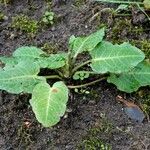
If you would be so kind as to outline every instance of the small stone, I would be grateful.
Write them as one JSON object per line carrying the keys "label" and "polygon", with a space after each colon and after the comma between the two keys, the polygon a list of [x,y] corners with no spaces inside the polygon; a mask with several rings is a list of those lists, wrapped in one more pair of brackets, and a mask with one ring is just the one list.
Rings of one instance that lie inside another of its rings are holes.
{"label": "small stone", "polygon": [[85,26],[86,30],[88,27],[86,24]]}
{"label": "small stone", "polygon": [[8,20],[8,17],[6,16],[5,15],[3,19],[6,21]]}
{"label": "small stone", "polygon": [[15,38],[15,34],[12,33],[10,36],[10,39],[14,40],[13,39]]}
{"label": "small stone", "polygon": [[51,29],[51,31],[55,31],[57,29],[53,26]]}
{"label": "small stone", "polygon": [[72,112],[72,110],[73,109],[69,108],[65,111],[68,113]]}

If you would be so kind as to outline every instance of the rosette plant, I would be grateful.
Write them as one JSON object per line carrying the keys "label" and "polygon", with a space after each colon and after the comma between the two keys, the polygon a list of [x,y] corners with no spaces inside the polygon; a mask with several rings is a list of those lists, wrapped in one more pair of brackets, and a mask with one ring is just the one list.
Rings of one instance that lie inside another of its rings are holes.
{"label": "rosette plant", "polygon": [[[66,110],[69,92],[69,89],[79,88],[97,83],[104,79],[111,83],[115,84],[119,90],[129,93],[136,91],[139,87],[144,86],[150,85],[150,64],[149,60],[144,60],[145,56],[143,52],[138,48],[126,42],[120,45],[116,44],[114,45],[107,41],[103,40],[105,34],[104,32],[104,28],[103,28],[88,36],[84,36],[80,37],[71,36],[69,40],[68,52],[66,54],[65,52],[56,54],[48,54],[43,51],[39,48],[32,46],[24,46],[16,49],[11,57],[0,57],[1,62],[0,75],[0,89],[8,91],[8,92],[17,94],[22,93],[28,93],[32,94],[32,98],[30,99],[30,103],[34,113],[38,121],[45,127],[49,127],[54,125],[58,123],[60,119],[64,114]],[[73,85],[73,84],[73,80],[81,80],[80,82],[81,84],[83,79],[86,79],[84,83],[80,85]],[[77,57],[83,53],[88,56],[85,60]],[[48,74],[44,75],[43,71],[40,69],[46,68]],[[54,78],[56,82],[51,86],[51,82]],[[88,80],[92,76],[93,81],[88,82]],[[72,85],[68,85],[68,81],[72,81],[71,83]]]}

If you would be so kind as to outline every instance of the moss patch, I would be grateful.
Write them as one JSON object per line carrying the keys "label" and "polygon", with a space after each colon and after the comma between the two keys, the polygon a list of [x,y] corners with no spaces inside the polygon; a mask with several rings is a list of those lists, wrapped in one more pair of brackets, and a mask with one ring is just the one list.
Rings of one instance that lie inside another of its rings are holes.
{"label": "moss patch", "polygon": [[0,21],[3,21],[5,17],[5,16],[1,11],[0,13]]}
{"label": "moss patch", "polygon": [[13,1],[11,0],[0,0],[0,3],[3,4],[9,4]]}
{"label": "moss patch", "polygon": [[27,147],[28,144],[33,142],[32,139],[32,135],[30,134],[31,130],[30,132],[31,129],[30,128],[26,128],[23,123],[18,130],[17,134],[19,139],[20,139],[20,146],[23,142]]}
{"label": "moss patch", "polygon": [[42,47],[41,48],[42,50],[49,54],[54,54],[58,52],[58,48],[59,49],[57,44],[48,43],[44,43]]}
{"label": "moss patch", "polygon": [[108,34],[108,40],[113,41],[111,42],[120,44],[124,42],[129,42],[133,45],[139,48],[145,53],[146,57],[146,58],[150,58],[150,41],[149,39],[145,39],[139,40],[140,38],[138,39],[133,37],[140,37],[142,36],[144,32],[144,28],[143,27],[139,25],[140,26],[135,26],[132,24],[132,20],[130,18],[128,19],[121,20],[123,19],[118,20],[118,17],[114,22],[113,28],[111,30]]}
{"label": "moss patch", "polygon": [[16,29],[19,30],[32,34],[36,34],[36,33],[38,29],[38,22],[35,20],[34,20],[23,14],[19,15],[15,17],[12,18],[12,22],[11,26]]}
{"label": "moss patch", "polygon": [[138,36],[144,32],[143,27],[141,26],[135,26],[132,24],[132,20],[129,18],[121,19],[117,20],[119,19],[117,18],[114,23],[114,25],[109,35],[112,42],[115,43],[120,43],[124,41],[129,41],[129,38],[127,37],[134,36]]}
{"label": "moss patch", "polygon": [[80,6],[85,4],[86,0],[75,0],[74,4],[76,7],[80,7]]}
{"label": "moss patch", "polygon": [[104,115],[100,116],[102,117],[101,120],[99,120],[96,124],[95,122],[95,126],[90,129],[87,134],[83,139],[83,140],[78,146],[78,150],[83,150],[81,149],[88,150],[98,150],[96,149],[103,150],[112,150],[112,148],[110,144],[108,144],[107,140],[104,138],[106,133],[108,137],[109,133],[111,136],[112,124],[109,122],[108,121]]}
{"label": "moss patch", "polygon": [[131,43],[132,44],[139,47],[145,54],[146,56],[146,58],[150,58],[150,40],[148,39],[147,41],[146,39],[140,40],[135,40],[133,39],[130,41]]}
{"label": "moss patch", "polygon": [[142,87],[144,88],[141,89],[137,92],[138,96],[142,98],[142,102],[141,100],[143,110],[147,115],[148,118],[146,119],[149,119],[150,113],[150,96],[149,91],[150,89]]}
{"label": "moss patch", "polygon": [[84,145],[84,147],[80,147],[79,149],[83,150],[81,149],[88,150],[98,150],[96,149],[103,150],[111,150],[111,149],[110,145],[109,145],[105,143],[100,139],[96,137],[89,137],[88,139],[83,141],[82,145]]}

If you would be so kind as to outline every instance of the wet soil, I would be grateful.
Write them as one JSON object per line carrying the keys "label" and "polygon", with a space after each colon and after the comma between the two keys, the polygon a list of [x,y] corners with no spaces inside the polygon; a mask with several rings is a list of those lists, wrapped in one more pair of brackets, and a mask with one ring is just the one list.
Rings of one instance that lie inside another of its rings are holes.
{"label": "wet soil", "polygon": [[[102,144],[106,150],[106,145],[110,146],[112,150],[150,150],[150,124],[146,118],[142,123],[138,123],[133,120],[129,119],[122,109],[123,105],[116,101],[116,96],[119,95],[129,100],[139,102],[137,103],[143,102],[143,98],[138,95],[138,93],[126,94],[117,90],[114,86],[104,81],[93,86],[86,88],[89,94],[81,93],[75,93],[74,91],[70,91],[70,96],[68,104],[68,110],[69,110],[57,125],[51,128],[44,128],[37,122],[29,104],[29,100],[32,95],[22,94],[18,95],[10,94],[4,91],[0,91],[0,149],[3,150],[55,150],[73,150],[80,149],[91,150],[102,149]],[[106,35],[106,39],[113,42],[129,41],[141,48],[140,41],[145,40],[150,40],[150,24],[144,14],[136,8],[132,7],[129,16],[112,16],[108,8],[117,8],[116,5],[95,3],[88,1],[82,1],[82,3],[78,3],[74,0],[52,1],[51,9],[57,16],[56,22],[50,27],[40,27],[37,33],[34,37],[30,37],[27,33],[11,28],[12,17],[21,14],[26,14],[31,18],[40,21],[42,15],[49,7],[46,1],[33,0],[27,1],[14,0],[11,4],[7,5],[0,4],[0,11],[4,13],[7,17],[2,21],[0,23],[0,55],[7,56],[11,55],[16,48],[23,45],[33,45],[41,47],[46,43],[49,43],[53,45],[57,44],[57,48],[61,51],[66,51],[67,49],[68,38],[72,35],[86,35],[93,32],[101,26],[107,25]],[[143,89],[149,93],[150,89],[147,87]],[[149,54],[150,48],[146,50]],[[97,13],[96,17],[93,16]]]}

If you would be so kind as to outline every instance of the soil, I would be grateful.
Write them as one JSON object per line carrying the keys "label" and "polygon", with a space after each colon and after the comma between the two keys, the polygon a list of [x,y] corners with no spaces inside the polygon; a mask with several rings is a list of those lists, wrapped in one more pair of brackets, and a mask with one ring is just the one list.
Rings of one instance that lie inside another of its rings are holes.
{"label": "soil", "polygon": [[[126,99],[137,102],[137,103],[144,102],[145,97],[138,94],[141,91],[145,91],[149,94],[150,89],[147,87],[140,89],[137,93],[129,94],[117,91],[116,87],[104,81],[93,86],[86,88],[86,90],[90,92],[89,94],[71,92],[68,104],[68,110],[69,110],[57,125],[51,128],[44,128],[37,122],[29,104],[29,100],[32,95],[24,94],[16,95],[8,93],[4,91],[0,91],[0,149],[3,150],[55,150],[74,150],[78,149],[87,150],[106,149],[119,150],[150,150],[150,124],[147,118],[142,123],[138,123],[127,116],[123,110],[123,105],[116,101],[116,96],[120,95]],[[106,39],[113,42],[129,41],[141,48],[141,41],[145,40],[149,42],[150,38],[150,23],[145,15],[135,7],[130,8],[129,16],[125,16],[119,15],[113,16],[109,9],[103,9],[106,8],[117,8],[117,5],[108,4],[79,0],[66,0],[61,1],[57,0],[52,1],[51,9],[58,16],[53,26],[49,27],[45,27],[41,26],[35,36],[31,37],[26,33],[15,29],[11,27],[12,17],[21,14],[26,14],[31,18],[39,21],[43,14],[48,8],[47,2],[43,0],[31,0],[26,1],[14,0],[12,3],[7,5],[0,4],[0,11],[4,13],[6,17],[3,21],[0,22],[0,55],[7,56],[11,55],[14,50],[19,47],[25,45],[33,45],[41,47],[46,43],[57,45],[57,48],[61,51],[67,50],[67,46],[68,40],[71,35],[86,35],[96,30],[101,26],[107,25],[106,35]],[[147,56],[149,58],[150,45],[146,50]],[[96,17],[93,16],[97,13]]]}

